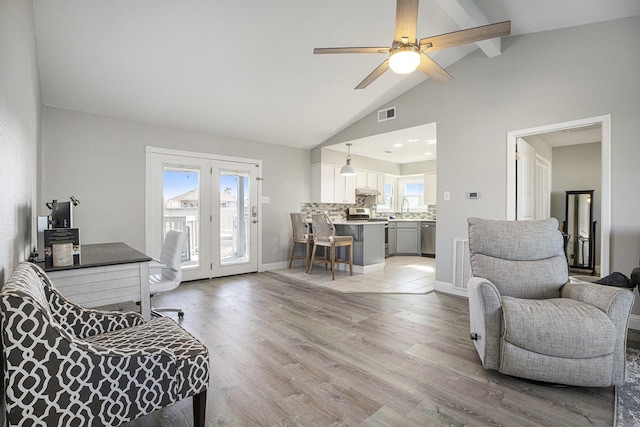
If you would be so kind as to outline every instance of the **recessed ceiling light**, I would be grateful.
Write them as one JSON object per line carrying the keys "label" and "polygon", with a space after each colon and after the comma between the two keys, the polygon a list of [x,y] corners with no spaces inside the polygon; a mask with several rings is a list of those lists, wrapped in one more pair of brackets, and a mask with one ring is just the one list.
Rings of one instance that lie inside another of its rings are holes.
{"label": "recessed ceiling light", "polygon": [[418,142],[421,140],[419,139],[409,139],[408,142]]}
{"label": "recessed ceiling light", "polygon": [[395,143],[393,146],[397,148],[401,147],[404,145],[401,143]]}
{"label": "recessed ceiling light", "polygon": [[426,140],[424,141],[428,144],[426,145],[432,145],[437,144],[437,140],[433,139],[429,139],[431,140]]}
{"label": "recessed ceiling light", "polygon": [[430,152],[426,152],[425,155],[428,156],[432,155],[432,153]]}

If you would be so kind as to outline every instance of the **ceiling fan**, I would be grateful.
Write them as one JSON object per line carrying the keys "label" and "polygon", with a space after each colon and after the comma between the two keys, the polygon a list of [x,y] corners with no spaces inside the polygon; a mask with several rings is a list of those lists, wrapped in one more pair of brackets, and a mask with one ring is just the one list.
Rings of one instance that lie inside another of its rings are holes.
{"label": "ceiling fan", "polygon": [[417,40],[416,33],[419,0],[397,0],[395,37],[391,47],[356,47],[314,48],[314,54],[374,53],[388,53],[389,57],[361,82],[354,89],[364,89],[390,68],[398,74],[407,74],[417,69],[429,77],[441,83],[446,83],[454,78],[426,54],[430,52],[456,46],[509,35],[511,27],[510,21],[486,25]]}

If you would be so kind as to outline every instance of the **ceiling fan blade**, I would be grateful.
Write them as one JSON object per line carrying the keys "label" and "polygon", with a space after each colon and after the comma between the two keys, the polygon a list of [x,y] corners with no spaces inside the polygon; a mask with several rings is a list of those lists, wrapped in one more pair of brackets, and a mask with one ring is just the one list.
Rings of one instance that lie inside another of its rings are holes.
{"label": "ceiling fan blade", "polygon": [[438,64],[425,54],[421,54],[421,61],[417,69],[426,75],[442,84],[444,84],[452,80],[454,78]]}
{"label": "ceiling fan blade", "polygon": [[396,13],[395,41],[399,43],[403,43],[403,37],[408,40],[404,43],[412,44],[416,42],[418,7],[419,0],[397,0]]}
{"label": "ceiling fan blade", "polygon": [[334,54],[357,53],[388,53],[390,49],[387,47],[340,47],[336,48],[315,48],[313,54]]}
{"label": "ceiling fan blade", "polygon": [[440,35],[426,38],[420,40],[419,44],[421,52],[429,52],[457,46],[480,41],[509,35],[511,28],[511,21],[504,21],[504,22],[486,25]]}
{"label": "ceiling fan blade", "polygon": [[388,59],[383,62],[360,83],[354,89],[364,89],[389,69],[389,63]]}

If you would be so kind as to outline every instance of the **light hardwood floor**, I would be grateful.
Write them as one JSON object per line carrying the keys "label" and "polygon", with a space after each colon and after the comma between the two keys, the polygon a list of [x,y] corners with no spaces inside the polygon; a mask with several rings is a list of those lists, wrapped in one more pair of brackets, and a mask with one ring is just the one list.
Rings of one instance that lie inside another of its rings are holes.
{"label": "light hardwood floor", "polygon": [[[469,338],[467,300],[436,292],[423,295],[338,293],[271,273],[259,273],[182,284],[176,291],[154,297],[155,305],[179,305],[186,311],[181,325],[204,342],[210,351],[211,379],[207,402],[207,425],[214,426],[485,426],[609,426],[613,423],[614,388],[545,387],[484,370]],[[186,400],[132,422],[127,426],[192,426],[191,399]],[[632,332],[630,343],[639,344],[638,335]]]}

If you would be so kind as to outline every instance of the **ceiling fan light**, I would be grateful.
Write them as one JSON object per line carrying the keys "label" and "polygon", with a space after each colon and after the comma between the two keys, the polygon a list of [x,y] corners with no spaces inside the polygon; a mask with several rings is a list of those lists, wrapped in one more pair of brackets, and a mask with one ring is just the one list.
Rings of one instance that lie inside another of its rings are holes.
{"label": "ceiling fan light", "polygon": [[393,50],[389,59],[389,66],[396,74],[407,74],[413,72],[418,66],[421,60],[419,50],[414,46],[401,46]]}

